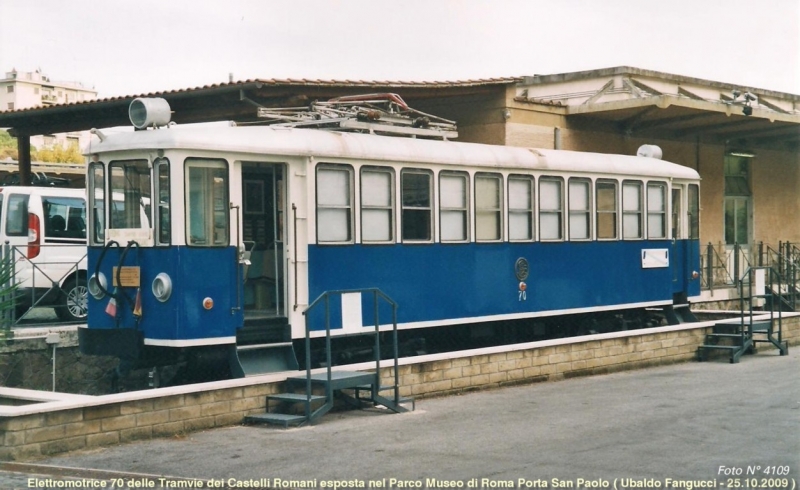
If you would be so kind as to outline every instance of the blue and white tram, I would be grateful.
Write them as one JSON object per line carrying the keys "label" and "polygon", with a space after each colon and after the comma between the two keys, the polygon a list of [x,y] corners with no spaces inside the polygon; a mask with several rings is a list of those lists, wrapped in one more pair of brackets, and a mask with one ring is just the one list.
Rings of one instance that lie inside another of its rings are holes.
{"label": "blue and white tram", "polygon": [[[88,325],[79,331],[82,352],[151,363],[187,355],[224,357],[252,331],[261,342],[283,343],[305,338],[304,308],[325,291],[379,288],[398,303],[398,329],[411,329],[658,307],[666,309],[699,295],[699,175],[695,170],[656,158],[523,148],[268,126],[191,128],[174,126],[105,136],[91,145],[88,169],[90,291]],[[348,305],[334,307],[330,325],[334,336],[352,336],[372,327],[372,303],[347,297]],[[319,315],[308,317],[315,335],[325,334]],[[363,313],[353,317],[353,305]],[[293,364],[277,362],[279,369]]]}

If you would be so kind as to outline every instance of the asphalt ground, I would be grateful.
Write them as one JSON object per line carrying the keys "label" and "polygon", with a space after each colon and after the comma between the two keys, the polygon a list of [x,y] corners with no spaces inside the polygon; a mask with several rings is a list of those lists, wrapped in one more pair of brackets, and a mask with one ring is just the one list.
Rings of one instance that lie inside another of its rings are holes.
{"label": "asphalt ground", "polygon": [[757,355],[744,356],[737,365],[721,360],[704,363],[695,362],[419,400],[413,413],[394,414],[378,409],[330,413],[314,426],[288,429],[265,426],[237,426],[50,457],[28,465],[0,464],[0,488],[64,488],[67,481],[89,488],[105,481],[107,488],[225,488],[332,488],[335,483],[341,488],[560,488],[761,489],[795,489],[800,475],[800,356],[796,348],[781,358],[776,350],[763,347]]}

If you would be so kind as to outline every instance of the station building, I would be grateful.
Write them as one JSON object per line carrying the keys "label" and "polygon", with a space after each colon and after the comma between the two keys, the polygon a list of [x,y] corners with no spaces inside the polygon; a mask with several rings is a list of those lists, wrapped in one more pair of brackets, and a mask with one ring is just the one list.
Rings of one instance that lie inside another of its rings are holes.
{"label": "station building", "polygon": [[232,120],[244,124],[259,122],[258,108],[293,107],[340,96],[381,92],[397,93],[413,108],[458,122],[459,141],[608,153],[635,154],[641,145],[658,145],[664,159],[696,169],[702,177],[700,235],[703,260],[703,300],[716,302],[734,298],[733,279],[749,265],[768,264],[771,260],[800,259],[800,117],[800,95],[623,66],[589,71],[525,77],[435,82],[269,79],[235,81],[193,88],[95,100],[70,100],[52,106],[0,111],[0,127],[10,127],[20,142],[20,172],[30,171],[24,148],[36,135],[129,125],[128,106],[135,97],[163,97],[170,103],[177,124]]}
{"label": "station building", "polygon": [[[97,98],[97,91],[79,82],[54,81],[40,70],[32,72],[21,72],[13,69],[0,78],[0,111],[11,111],[35,107],[40,107],[44,108],[56,105],[93,100]],[[68,131],[64,133],[45,133],[32,135],[31,144],[38,148],[47,147],[55,145],[66,146],[74,144],[82,147],[89,143],[89,131]]]}

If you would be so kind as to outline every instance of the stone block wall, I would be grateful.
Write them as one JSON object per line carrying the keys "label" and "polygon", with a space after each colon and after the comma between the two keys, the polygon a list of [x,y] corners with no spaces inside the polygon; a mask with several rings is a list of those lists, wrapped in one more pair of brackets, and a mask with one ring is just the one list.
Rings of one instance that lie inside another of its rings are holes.
{"label": "stone block wall", "polygon": [[[281,391],[285,376],[270,375],[260,378],[253,378],[97,397],[82,396],[78,402],[23,415],[0,415],[0,460],[25,460],[73,450],[118,444],[137,440],[168,436],[204,429],[240,424],[246,415],[265,412],[266,395]],[[401,395],[423,398],[518,384],[557,380],[694,360],[710,326],[689,328],[683,327],[661,327],[653,329],[557,340],[455,353],[444,359],[427,356],[405,359],[398,369]],[[784,339],[794,346],[800,343],[800,316],[783,320]],[[384,383],[392,383],[395,368],[382,368]],[[365,363],[360,369],[368,370],[371,366]]]}

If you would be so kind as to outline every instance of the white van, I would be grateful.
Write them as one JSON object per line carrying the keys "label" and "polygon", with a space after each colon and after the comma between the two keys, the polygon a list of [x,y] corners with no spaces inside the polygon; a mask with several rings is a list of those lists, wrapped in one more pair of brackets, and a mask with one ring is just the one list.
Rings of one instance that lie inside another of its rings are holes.
{"label": "white van", "polygon": [[85,190],[79,189],[17,186],[0,187],[0,245],[9,245],[15,261],[15,279],[19,289],[16,304],[17,319],[31,307],[48,306],[54,307],[58,318],[65,321],[85,321],[87,314],[87,302],[86,215]]}

